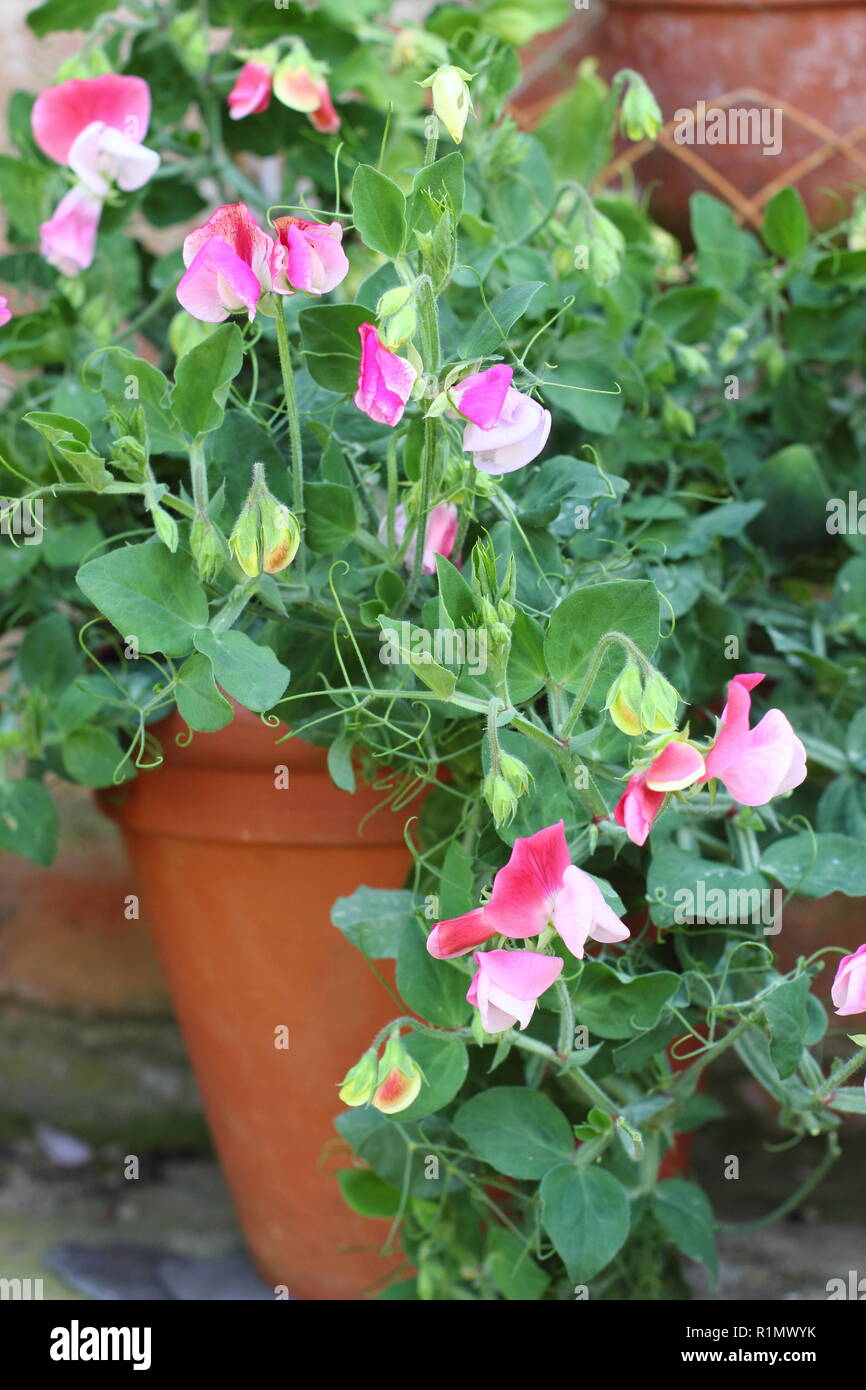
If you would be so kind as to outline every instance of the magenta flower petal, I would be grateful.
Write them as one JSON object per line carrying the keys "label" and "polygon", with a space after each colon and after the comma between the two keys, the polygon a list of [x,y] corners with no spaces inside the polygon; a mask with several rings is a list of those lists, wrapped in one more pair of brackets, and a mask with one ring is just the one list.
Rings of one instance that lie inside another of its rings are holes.
{"label": "magenta flower petal", "polygon": [[674,740],[653,760],[645,775],[646,786],[652,791],[669,792],[683,789],[692,785],[705,774],[705,765],[703,757],[699,751],[687,743]]}
{"label": "magenta flower petal", "polygon": [[34,138],[40,149],[57,163],[65,164],[71,147],[80,133],[94,121],[100,121],[134,141],[142,141],[147,133],[151,107],[150,88],[140,77],[105,74],[87,79],[73,79],[42,91],[34,104],[31,119]]}
{"label": "magenta flower petal", "polygon": [[640,846],[644,844],[650,832],[654,820],[663,806],[665,793],[647,788],[644,773],[636,773],[629,779],[625,791],[614,809],[614,820],[625,828],[631,841]]}
{"label": "magenta flower petal", "polygon": [[341,120],[333,104],[330,91],[327,82],[320,80],[316,84],[319,101],[317,107],[308,113],[310,122],[318,132],[328,134],[336,133],[341,128]]}
{"label": "magenta flower petal", "polygon": [[487,918],[496,932],[516,938],[539,935],[552,919],[558,894],[562,891],[563,877],[571,862],[564,832],[564,822],[560,821],[528,837],[516,838],[509,862],[496,874],[490,899],[484,910]]}
{"label": "magenta flower petal", "polygon": [[465,954],[487,941],[495,934],[495,930],[487,920],[483,908],[476,908],[454,919],[447,919],[436,924],[427,938],[427,951],[437,959],[448,959]]}
{"label": "magenta flower petal", "polygon": [[252,61],[244,64],[227,99],[230,118],[236,120],[264,111],[270,103],[272,83],[272,76],[270,68],[264,64]]}
{"label": "magenta flower petal", "polygon": [[484,371],[470,375],[452,388],[450,394],[458,411],[473,424],[483,431],[490,431],[499,420],[513,376],[513,368],[503,364],[498,364]]}
{"label": "magenta flower petal", "polygon": [[417,375],[415,368],[407,361],[385,347],[374,325],[366,323],[359,326],[362,347],[357,391],[354,397],[354,404],[376,422],[394,427],[401,419]]}
{"label": "magenta flower petal", "polygon": [[831,992],[831,996],[837,1015],[844,1016],[866,1012],[866,944],[862,944],[854,954],[843,957],[838,966]]}
{"label": "magenta flower petal", "polygon": [[184,265],[189,266],[202,247],[213,238],[219,238],[228,244],[239,258],[247,264],[259,282],[261,294],[273,290],[275,277],[284,269],[286,254],[284,248],[260,226],[244,203],[220,206],[202,227],[196,229],[186,237],[183,246]]}
{"label": "magenta flower petal", "polygon": [[342,246],[343,229],[339,223],[317,223],[294,217],[282,217],[274,220],[274,229],[287,252],[287,275],[290,285],[296,289],[317,295],[329,292],[342,282],[349,270],[349,263]]}
{"label": "magenta flower petal", "polygon": [[0,327],[10,322],[13,316],[8,306],[8,301],[6,296],[0,295]]}
{"label": "magenta flower petal", "polygon": [[255,274],[226,241],[218,237],[212,237],[198,251],[178,285],[177,297],[182,306],[195,317],[204,322],[218,323],[224,321],[231,313],[246,308],[250,319],[254,319],[261,292],[261,286]]}

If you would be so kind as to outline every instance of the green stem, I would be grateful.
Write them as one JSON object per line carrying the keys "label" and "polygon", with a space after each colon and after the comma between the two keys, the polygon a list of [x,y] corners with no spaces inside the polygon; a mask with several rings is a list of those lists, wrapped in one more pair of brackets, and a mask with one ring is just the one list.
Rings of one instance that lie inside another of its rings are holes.
{"label": "green stem", "polygon": [[567,738],[571,734],[596,681],[603,659],[610,647],[618,644],[648,675],[652,670],[652,666],[644,654],[631,639],[622,633],[612,630],[605,634],[597,645],[589,668],[561,731],[562,739]]}
{"label": "green stem", "polygon": [[233,626],[239,616],[254,595],[258,586],[259,578],[255,577],[247,580],[233,589],[225,605],[216,615],[209,625],[212,632],[218,634],[226,631]]}
{"label": "green stem", "polygon": [[423,165],[427,167],[435,162],[440,131],[439,120],[435,114],[432,113],[426,117],[425,126],[427,137]]}
{"label": "green stem", "polygon": [[560,1007],[560,1022],[557,1049],[559,1055],[563,1061],[570,1055],[574,1047],[574,1035],[575,1029],[573,1004],[566,984],[560,974],[556,982],[556,992]]}
{"label": "green stem", "polygon": [[203,445],[199,438],[192,443],[189,453],[192,495],[196,512],[204,521],[209,521],[209,496],[206,464]]}
{"label": "green stem", "polygon": [[[293,491],[293,510],[303,533],[305,515],[303,458],[300,423],[285,313],[285,308],[282,296],[277,296],[276,324],[278,351],[289,430]],[[306,570],[306,556],[305,545],[299,549],[296,568],[300,582],[304,582]]]}
{"label": "green stem", "polygon": [[836,1070],[817,1094],[817,1098],[821,1104],[825,1104],[832,1099],[834,1093],[854,1072],[858,1071],[866,1065],[866,1046],[859,1049],[849,1061]]}
{"label": "green stem", "polygon": [[432,497],[436,452],[436,427],[434,419],[426,418],[424,422],[424,441],[421,464],[419,511],[416,528],[415,551],[410,580],[399,609],[399,614],[407,611],[417,591],[421,581],[429,511]]}

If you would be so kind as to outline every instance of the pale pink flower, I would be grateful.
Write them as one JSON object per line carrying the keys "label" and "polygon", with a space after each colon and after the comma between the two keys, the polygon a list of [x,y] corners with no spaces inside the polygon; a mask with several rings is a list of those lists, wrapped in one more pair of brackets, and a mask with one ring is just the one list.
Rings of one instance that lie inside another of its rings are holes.
{"label": "pale pink flower", "polygon": [[354,404],[374,421],[393,427],[401,420],[417,375],[416,370],[409,361],[390,351],[382,342],[374,325],[365,322],[358,327],[362,346],[357,390],[354,397]]}
{"label": "pale pink flower", "polygon": [[753,673],[735,676],[729,684],[727,702],[721,717],[721,726],[713,746],[706,756],[706,781],[718,777],[733,799],[745,805],[759,806],[799,785],[806,777],[806,756],[804,747],[785,715],[778,709],[770,709],[753,729],[749,728],[751,690],[764,679],[764,674]]}
{"label": "pale pink flower", "polygon": [[843,958],[839,964],[831,992],[831,996],[837,1015],[844,1016],[866,1012],[866,944],[862,944],[856,952]]}
{"label": "pale pink flower", "polygon": [[647,768],[632,775],[614,811],[614,818],[626,831],[633,844],[644,845],[655,818],[661,809],[667,793],[684,789],[698,782],[705,773],[704,759],[698,750],[686,742],[674,740],[668,744]]}
{"label": "pale pink flower", "polygon": [[62,198],[50,220],[40,226],[40,250],[43,257],[65,275],[71,277],[88,268],[93,262],[98,227],[103,205],[102,200],[79,183]]}
{"label": "pale pink flower", "polygon": [[[427,522],[422,569],[425,574],[436,573],[436,555],[450,558],[456,539],[459,526],[459,515],[457,507],[449,503],[440,503],[430,511]],[[403,506],[399,504],[394,513],[394,532],[398,545],[402,540],[408,525],[408,518]],[[411,569],[414,562],[417,544],[417,533],[410,542],[404,556],[404,564]],[[378,539],[384,544],[387,539],[387,517],[383,517],[378,528]]]}
{"label": "pale pink flower", "polygon": [[478,1008],[485,1032],[493,1034],[502,1032],[518,1024],[523,1031],[529,1024],[539,997],[549,989],[561,973],[564,963],[561,958],[522,950],[495,950],[487,952],[475,952],[477,969],[466,997],[468,1002]]}
{"label": "pale pink flower", "polygon": [[518,939],[540,935],[548,926],[553,926],[574,956],[581,958],[588,938],[603,942],[621,941],[629,937],[629,930],[608,905],[597,883],[590,875],[571,863],[564,830],[562,820],[528,837],[517,837],[508,863],[496,874],[489,902],[459,917],[437,923],[427,938],[427,950],[439,960],[462,955],[498,934]]}
{"label": "pale pink flower", "polygon": [[551,415],[536,400],[509,386],[506,391],[499,416],[490,426],[483,427],[471,422],[464,429],[463,446],[465,451],[472,453],[475,466],[485,473],[494,475],[510,473],[524,467],[539,455],[545,446],[551,427]]}
{"label": "pale pink flower", "polygon": [[11,321],[13,316],[8,306],[8,299],[4,296],[0,294],[0,327]]}
{"label": "pale pink flower", "polygon": [[288,293],[285,283],[286,250],[258,224],[244,203],[219,207],[205,224],[188,235],[184,242],[183,257],[187,269],[177,288],[177,299],[193,316],[204,322],[223,322],[231,313],[246,309],[249,319],[254,319],[261,296],[271,292]]}
{"label": "pale pink flower", "polygon": [[324,69],[309,58],[304,58],[295,53],[282,60],[273,76],[273,93],[284,105],[307,115],[315,129],[323,133],[334,133],[340,129],[340,119],[333,105],[329,88],[324,76]]}
{"label": "pale pink flower", "polygon": [[92,193],[105,197],[114,184],[123,191],[132,191],[142,187],[154,174],[160,163],[159,154],[143,145],[150,117],[150,89],[143,79],[115,74],[105,74],[91,79],[74,79],[47,89],[35,101],[31,119],[34,138],[41,149],[58,163],[66,164]]}

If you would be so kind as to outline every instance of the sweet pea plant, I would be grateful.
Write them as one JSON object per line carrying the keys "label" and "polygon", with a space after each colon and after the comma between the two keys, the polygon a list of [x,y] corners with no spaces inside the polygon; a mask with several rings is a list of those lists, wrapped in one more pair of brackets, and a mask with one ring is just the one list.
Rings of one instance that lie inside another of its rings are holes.
{"label": "sweet pea plant", "polygon": [[[836,1156],[841,1117],[863,1111],[864,1037],[833,1061],[812,979],[840,953],[825,941],[782,974],[772,944],[784,924],[783,892],[866,894],[862,857],[866,723],[857,448],[862,412],[853,382],[866,306],[857,210],[836,238],[816,238],[790,189],[769,205],[763,246],[702,194],[692,206],[697,256],[687,258],[626,196],[588,193],[616,124],[632,139],[656,133],[661,113],[636,72],[604,87],[589,69],[531,137],[503,109],[520,76],[516,49],[564,16],[558,4],[439,6],[421,29],[387,25],[377,5],[324,2],[317,8],[214,5],[215,34],[192,9],[138,4],[122,23],[104,10],[83,51],[33,103],[17,94],[9,122],[21,153],[0,167],[12,235],[0,351],[12,366],[44,369],[21,382],[3,424],[5,618],[20,630],[4,697],[1,845],[48,863],[57,829],[45,773],[104,788],[159,763],[158,720],[176,706],[194,737],[228,726],[235,702],[326,746],[332,779],[348,795],[360,776],[415,818],[411,883],[396,893],[362,887],[334,906],[333,923],[372,963],[392,959],[396,1017],[341,1083],[338,1131],[355,1158],[338,1176],[350,1206],[390,1220],[407,1260],[383,1297],[468,1300],[663,1296],[682,1293],[681,1255],[716,1273],[715,1220],[706,1195],[686,1174],[681,1136],[720,1112],[700,1087],[707,1066],[731,1049],[777,1105],[782,1129],[826,1145],[803,1191],[817,1184]],[[866,946],[839,963],[832,1000],[840,1017],[866,1011]],[[44,32],[53,26],[51,0],[31,17]],[[847,525],[824,525],[834,499]]]}

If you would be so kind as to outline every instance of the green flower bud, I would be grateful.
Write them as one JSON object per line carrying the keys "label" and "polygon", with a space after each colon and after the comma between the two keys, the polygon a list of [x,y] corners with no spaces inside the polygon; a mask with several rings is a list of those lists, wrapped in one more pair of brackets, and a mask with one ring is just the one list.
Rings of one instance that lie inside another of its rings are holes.
{"label": "green flower bud", "polygon": [[614,725],[629,737],[639,736],[644,730],[640,714],[643,692],[640,673],[635,663],[630,661],[613,683],[607,693],[606,706]]}
{"label": "green flower bud", "polygon": [[383,341],[390,350],[395,350],[411,340],[415,336],[418,326],[417,312],[414,302],[408,302],[405,306],[389,317],[383,327]]}
{"label": "green flower bud", "polygon": [[469,113],[473,110],[468,84],[473,75],[453,65],[439,67],[437,71],[418,85],[432,88],[433,108],[436,115],[445,126],[455,143],[461,143]]}
{"label": "green flower bud", "polygon": [[652,733],[661,734],[673,731],[677,726],[676,718],[679,699],[677,691],[657,670],[646,681],[640,708],[641,721],[645,730]]}
{"label": "green flower bud", "polygon": [[378,1068],[377,1083],[372,1102],[375,1108],[386,1114],[396,1114],[410,1106],[419,1093],[423,1078],[419,1068],[400,1040],[399,1033],[396,1029],[390,1035]]}
{"label": "green flower bud", "polygon": [[691,412],[684,407],[679,406],[670,396],[665,396],[662,411],[662,421],[669,433],[677,436],[684,435],[691,437],[695,434],[695,420]]}
{"label": "green flower bud", "polygon": [[190,547],[195,563],[198,577],[204,582],[211,582],[221,570],[225,560],[224,548],[222,539],[207,516],[196,516],[192,524],[190,535]]}
{"label": "green flower bud", "polygon": [[491,772],[485,777],[483,785],[483,794],[493,816],[497,828],[510,824],[513,819],[518,807],[519,796],[502,776]]}
{"label": "green flower bud", "polygon": [[676,344],[676,352],[682,369],[688,376],[697,377],[707,377],[710,373],[710,365],[706,355],[696,348],[687,345]]}
{"label": "green flower bud", "polygon": [[376,1087],[378,1072],[378,1063],[375,1049],[369,1049],[349,1071],[341,1084],[339,1098],[344,1104],[354,1107],[368,1103],[372,1098]]}
{"label": "green flower bud", "polygon": [[629,70],[625,74],[627,83],[620,113],[620,127],[630,140],[655,139],[663,124],[662,113],[651,90],[643,78],[637,73]]}
{"label": "green flower bud", "polygon": [[616,281],[619,276],[625,251],[625,241],[622,233],[610,219],[596,211],[593,218],[589,243],[590,268],[596,284],[603,287]]}
{"label": "green flower bud", "polygon": [[376,310],[377,318],[382,319],[398,313],[407,303],[413,294],[413,286],[401,285],[386,291],[379,299]]}
{"label": "green flower bud", "polygon": [[266,492],[259,500],[262,542],[262,567],[265,573],[275,574],[288,567],[294,559],[300,544],[301,534],[297,518],[285,505],[277,501],[270,492]]}
{"label": "green flower bud", "polygon": [[741,325],[734,325],[727,333],[718,350],[718,360],[721,365],[727,365],[735,359],[743,345],[748,341],[748,330]]}
{"label": "green flower bud", "polygon": [[534,780],[532,773],[523,761],[500,750],[499,757],[499,773],[518,798],[528,791]]}
{"label": "green flower bud", "polygon": [[256,577],[262,572],[261,553],[261,532],[257,505],[248,501],[243,508],[237,519],[229,538],[229,545],[235,559],[245,574],[252,578]]}
{"label": "green flower bud", "polygon": [[111,462],[124,471],[139,477],[144,474],[147,462],[147,454],[143,446],[134,436],[126,434],[120,436],[111,443]]}
{"label": "green flower bud", "polygon": [[171,553],[175,553],[178,547],[179,535],[177,521],[163,508],[157,502],[150,507],[155,530],[159,538]]}

